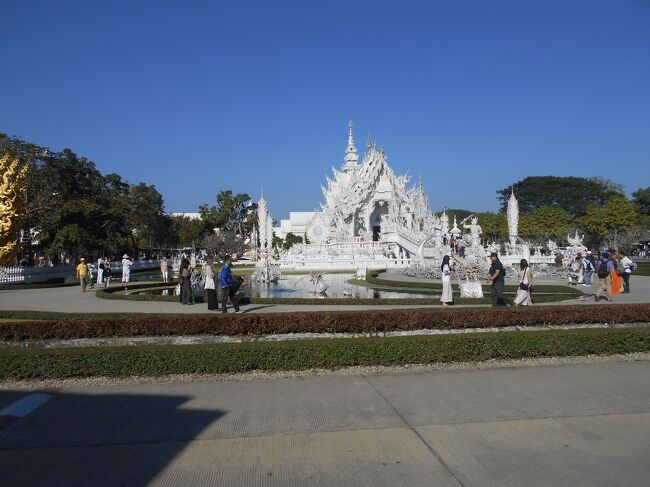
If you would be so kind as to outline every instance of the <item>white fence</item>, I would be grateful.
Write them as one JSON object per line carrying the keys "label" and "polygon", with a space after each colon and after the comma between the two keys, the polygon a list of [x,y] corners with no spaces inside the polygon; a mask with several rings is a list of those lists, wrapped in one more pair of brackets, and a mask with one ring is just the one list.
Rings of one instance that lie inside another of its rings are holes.
{"label": "white fence", "polygon": [[[76,267],[72,265],[60,265],[51,267],[21,267],[17,266],[11,267],[4,267],[0,266],[0,284],[21,284],[42,283],[50,281],[63,279],[76,274]],[[131,271],[134,271],[159,268],[161,261],[153,260],[139,260],[134,262]],[[111,262],[112,275],[120,275],[122,271],[122,265],[121,261]],[[96,263],[89,263],[96,266]]]}

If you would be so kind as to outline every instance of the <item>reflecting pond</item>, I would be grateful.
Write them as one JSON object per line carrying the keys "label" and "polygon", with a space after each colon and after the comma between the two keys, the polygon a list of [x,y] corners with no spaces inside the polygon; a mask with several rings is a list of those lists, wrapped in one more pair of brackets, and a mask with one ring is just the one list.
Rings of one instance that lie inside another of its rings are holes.
{"label": "reflecting pond", "polygon": [[[244,295],[250,297],[273,298],[344,298],[348,297],[353,298],[423,298],[436,299],[435,294],[412,292],[402,292],[378,290],[367,287],[354,285],[347,282],[355,276],[351,274],[322,274],[327,286],[327,290],[324,294],[315,292],[315,286],[310,279],[310,275],[285,275],[276,283],[258,283],[248,276],[249,285],[239,288]],[[135,292],[139,294],[146,294],[165,295],[174,294],[168,289],[157,289],[153,290]]]}

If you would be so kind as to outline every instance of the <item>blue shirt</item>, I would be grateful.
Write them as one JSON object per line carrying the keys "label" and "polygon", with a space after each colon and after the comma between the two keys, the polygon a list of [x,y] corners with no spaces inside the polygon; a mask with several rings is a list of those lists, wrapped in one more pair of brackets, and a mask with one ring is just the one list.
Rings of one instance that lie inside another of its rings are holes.
{"label": "blue shirt", "polygon": [[219,275],[219,279],[221,283],[221,288],[229,287],[232,288],[234,283],[233,282],[233,278],[232,273],[230,268],[227,264],[223,266]]}
{"label": "blue shirt", "polygon": [[493,262],[489,270],[489,274],[493,277],[497,270],[501,271],[500,272],[497,278],[493,280],[493,284],[498,281],[500,281],[504,282],[506,273],[504,268],[501,262],[498,259],[494,262]]}

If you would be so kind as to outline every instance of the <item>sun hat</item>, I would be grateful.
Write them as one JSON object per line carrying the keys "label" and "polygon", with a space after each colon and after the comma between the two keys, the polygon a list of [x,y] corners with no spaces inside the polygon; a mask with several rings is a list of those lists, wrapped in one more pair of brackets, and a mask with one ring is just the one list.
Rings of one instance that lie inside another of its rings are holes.
{"label": "sun hat", "polygon": [[124,254],[123,257],[124,259],[129,258],[129,255],[128,254]]}

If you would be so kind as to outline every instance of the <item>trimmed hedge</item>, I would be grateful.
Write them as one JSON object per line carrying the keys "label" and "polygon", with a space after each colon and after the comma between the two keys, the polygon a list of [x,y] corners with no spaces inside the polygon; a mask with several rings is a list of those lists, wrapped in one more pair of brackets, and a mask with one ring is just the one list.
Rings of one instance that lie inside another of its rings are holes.
{"label": "trimmed hedge", "polygon": [[243,372],[255,370],[294,370],[351,366],[391,366],[413,364],[484,361],[491,359],[517,359],[531,357],[597,355],[608,355],[650,351],[650,329],[646,328],[628,329],[590,329],[551,331],[488,333],[382,338],[328,339],[275,342],[255,342],[209,345],[156,345],[132,347],[98,347],[62,349],[0,349],[0,380],[45,379],[100,376],[111,377],[138,376],[155,376],[192,373],[202,374]]}
{"label": "trimmed hedge", "polygon": [[13,323],[0,323],[0,341],[10,341],[138,336],[219,335],[250,335],[255,336],[303,332],[320,333],[357,333],[378,334],[389,331],[429,329],[447,329],[522,326],[537,326],[602,323],[631,323],[650,322],[650,304],[632,304],[628,305],[608,305],[605,309],[601,305],[497,309],[473,308],[445,309],[441,308],[370,311],[343,311],[275,313],[214,315],[167,315],[77,320],[38,321]]}

